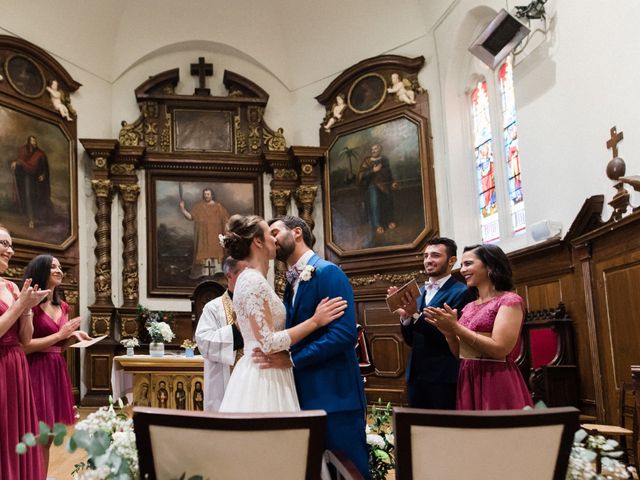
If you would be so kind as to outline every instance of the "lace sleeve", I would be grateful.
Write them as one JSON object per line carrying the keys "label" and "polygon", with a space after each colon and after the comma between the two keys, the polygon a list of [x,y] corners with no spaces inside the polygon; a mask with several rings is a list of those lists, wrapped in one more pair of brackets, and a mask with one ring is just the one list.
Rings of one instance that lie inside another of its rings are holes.
{"label": "lace sleeve", "polygon": [[254,270],[249,270],[244,272],[238,280],[234,300],[234,305],[239,321],[248,323],[256,339],[265,353],[273,353],[286,350],[290,347],[291,339],[287,331],[275,331],[273,326],[272,307],[273,298],[278,299],[264,277],[258,272]]}

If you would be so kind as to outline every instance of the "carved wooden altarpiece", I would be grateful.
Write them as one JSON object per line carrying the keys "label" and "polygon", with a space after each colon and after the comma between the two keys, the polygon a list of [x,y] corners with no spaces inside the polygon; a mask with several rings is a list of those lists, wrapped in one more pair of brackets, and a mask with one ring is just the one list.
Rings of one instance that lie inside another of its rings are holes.
{"label": "carved wooden altarpiece", "polygon": [[[302,216],[313,224],[313,206],[318,189],[318,162],[322,159],[323,149],[315,147],[287,146],[283,130],[270,128],[262,118],[270,96],[259,86],[235,72],[224,71],[222,81],[228,92],[228,96],[210,96],[205,77],[213,75],[213,66],[201,60],[191,68],[191,73],[199,76],[199,84],[192,95],[176,94],[176,86],[180,80],[179,69],[168,70],[151,77],[134,90],[141,114],[138,119],[130,123],[123,121],[118,139],[85,139],[80,140],[93,161],[92,178],[96,204],[96,263],[94,275],[95,303],[89,307],[92,313],[91,334],[108,335],[108,339],[90,348],[87,357],[87,394],[84,404],[103,404],[110,391],[110,370],[113,356],[123,351],[118,342],[127,337],[145,337],[146,333],[136,314],[136,306],[139,302],[139,264],[146,264],[149,296],[189,298],[199,281],[220,281],[222,289],[227,288],[214,264],[199,265],[201,275],[193,275],[189,268],[192,262],[180,257],[181,250],[188,251],[193,245],[176,235],[168,218],[179,213],[179,198],[198,200],[204,186],[213,187],[215,198],[228,209],[228,213],[254,213],[268,217],[288,213],[294,199]],[[123,216],[122,252],[123,270],[112,274],[121,276],[123,305],[114,306],[111,299],[111,213],[114,195],[119,195]],[[194,336],[190,313],[175,313],[175,343]],[[139,186],[137,172],[140,168],[145,170],[145,212],[138,213]],[[137,227],[139,213],[146,216],[148,244],[139,246]],[[263,204],[263,180],[265,172],[271,174],[270,193],[272,208],[265,211]],[[276,264],[276,285],[283,291],[283,264]]]}
{"label": "carved wooden altarpiece", "polygon": [[[0,222],[8,228],[12,236],[15,254],[3,276],[20,284],[27,263],[38,254],[50,254],[58,258],[65,273],[62,288],[72,316],[78,315],[79,277],[77,191],[77,118],[69,96],[81,86],[54,58],[41,48],[23,39],[0,35],[0,146]],[[75,397],[79,398],[80,379],[78,350],[70,348],[66,355]],[[22,168],[21,159],[31,163],[40,154],[35,173]],[[37,149],[29,156],[27,144],[37,142]],[[28,177],[35,177],[35,188]]]}
{"label": "carved wooden altarpiece", "polygon": [[323,198],[325,245],[326,258],[339,264],[348,275],[354,288],[359,323],[364,327],[375,371],[367,377],[366,390],[369,401],[375,401],[380,397],[398,403],[405,402],[404,372],[408,349],[402,340],[397,317],[389,313],[384,300],[388,286],[402,284],[419,275],[422,269],[422,253],[426,240],[438,234],[438,224],[428,94],[418,83],[417,74],[424,65],[424,57],[409,58],[393,55],[384,55],[362,61],[343,72],[316,98],[327,110],[320,128],[320,143],[326,150],[323,177]]}

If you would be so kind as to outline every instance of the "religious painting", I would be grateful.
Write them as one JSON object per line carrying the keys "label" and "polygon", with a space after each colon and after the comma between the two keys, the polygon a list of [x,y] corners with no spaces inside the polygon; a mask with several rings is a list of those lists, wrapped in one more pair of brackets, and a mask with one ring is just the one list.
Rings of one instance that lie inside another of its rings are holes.
{"label": "religious painting", "polygon": [[191,400],[192,410],[197,411],[204,411],[204,381],[203,377],[191,377]]}
{"label": "religious painting", "polygon": [[151,383],[150,376],[147,376],[138,374],[134,376],[133,395],[133,402],[134,406],[150,407],[152,404],[151,386],[150,388]]}
{"label": "religious painting", "polygon": [[174,110],[175,151],[225,152],[229,153],[233,151],[232,120],[230,111],[179,110]]}
{"label": "religious painting", "polygon": [[173,406],[172,408],[180,410],[192,410],[191,406],[190,385],[187,377],[183,376],[177,376],[173,378],[172,390],[173,400]]}
{"label": "religious painting", "polygon": [[167,376],[153,375],[153,386],[151,398],[152,407],[159,408],[174,408],[173,399],[171,395],[172,391],[172,385],[169,377]]}
{"label": "religious painting", "polygon": [[381,75],[374,73],[370,73],[359,78],[353,83],[348,93],[348,106],[355,112],[361,114],[373,111],[385,100],[387,92],[387,84],[385,79]]}
{"label": "religious painting", "polygon": [[46,86],[43,74],[38,65],[25,56],[19,55],[13,55],[6,60],[5,67],[5,72],[8,80],[13,88],[26,97],[35,98],[42,95]]}
{"label": "religious painting", "polygon": [[225,254],[218,237],[224,232],[227,219],[234,214],[261,214],[261,185],[259,177],[226,176],[212,173],[199,175],[187,172],[179,174],[156,171],[147,171],[147,205],[149,258],[148,262],[149,294],[156,296],[190,296],[197,285],[206,280],[216,280],[222,276],[222,263]]}
{"label": "religious painting", "polygon": [[75,237],[75,223],[73,215],[75,211],[75,168],[70,167],[75,164],[75,144],[58,124],[7,106],[0,104],[0,172],[0,215],[2,222],[11,232],[16,242],[36,246],[41,246],[51,250],[63,250]]}
{"label": "religious painting", "polygon": [[423,167],[424,145],[424,132],[419,120],[406,115],[401,115],[336,137],[328,150],[325,174],[325,187],[329,200],[329,208],[325,210],[326,220],[329,226],[329,247],[341,255],[351,255],[411,247],[425,231],[427,223],[425,201],[427,184]]}

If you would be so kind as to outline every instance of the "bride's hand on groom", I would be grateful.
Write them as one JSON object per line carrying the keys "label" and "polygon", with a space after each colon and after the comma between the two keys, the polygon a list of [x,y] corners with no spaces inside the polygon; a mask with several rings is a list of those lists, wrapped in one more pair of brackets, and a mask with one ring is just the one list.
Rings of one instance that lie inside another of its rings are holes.
{"label": "bride's hand on groom", "polygon": [[254,363],[258,364],[259,368],[263,369],[274,368],[284,369],[292,367],[291,357],[288,351],[282,351],[267,355],[259,348],[257,347],[252,350],[252,358]]}
{"label": "bride's hand on groom", "polygon": [[346,300],[343,300],[342,297],[335,297],[330,299],[326,296],[318,305],[312,318],[318,328],[325,326],[343,315],[348,305]]}

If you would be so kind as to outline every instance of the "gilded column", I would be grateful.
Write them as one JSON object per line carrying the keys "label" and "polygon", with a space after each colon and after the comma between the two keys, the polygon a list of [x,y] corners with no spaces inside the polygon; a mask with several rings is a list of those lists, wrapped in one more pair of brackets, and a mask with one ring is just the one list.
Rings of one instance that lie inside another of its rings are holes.
{"label": "gilded column", "polygon": [[309,226],[312,231],[313,231],[315,224],[313,217],[314,204],[318,189],[318,185],[300,185],[295,192],[295,200],[299,211],[299,215]]}
{"label": "gilded column", "polygon": [[95,220],[97,227],[94,235],[97,243],[96,247],[94,251],[96,258],[94,286],[95,294],[96,299],[94,305],[113,307],[111,296],[111,260],[110,253],[111,249],[110,238],[111,227],[110,223],[111,219],[111,211],[112,185],[110,180],[92,180],[92,187],[96,197],[96,203],[97,211],[95,216]]}
{"label": "gilded column", "polygon": [[119,184],[118,189],[120,193],[120,199],[124,213],[124,217],[122,222],[123,230],[123,253],[122,288],[124,301],[123,306],[128,307],[136,307],[138,303],[139,293],[138,257],[137,212],[137,202],[140,191],[139,185],[133,184]]}
{"label": "gilded column", "polygon": [[[289,206],[291,198],[291,190],[287,189],[279,189],[277,190],[271,190],[270,195],[274,216],[283,216],[287,214],[287,207]],[[275,282],[275,289],[277,294],[281,297],[283,296],[286,284],[285,275],[286,267],[285,263],[276,259],[274,263],[275,270],[274,274]]]}

